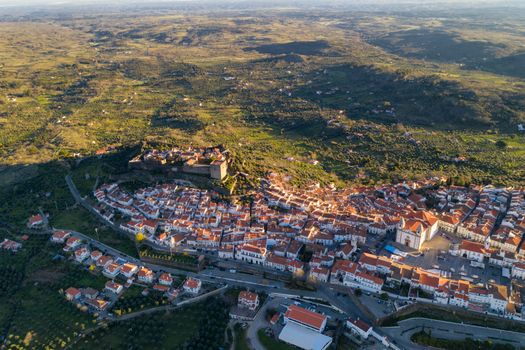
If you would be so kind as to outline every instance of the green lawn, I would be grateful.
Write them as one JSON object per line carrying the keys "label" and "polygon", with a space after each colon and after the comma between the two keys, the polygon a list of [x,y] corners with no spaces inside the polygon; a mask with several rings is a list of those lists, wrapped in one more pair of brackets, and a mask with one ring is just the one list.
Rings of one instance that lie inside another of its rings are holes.
{"label": "green lawn", "polygon": [[135,286],[134,285],[125,291],[125,292],[113,306],[111,310],[113,312],[120,315],[154,307],[168,304],[168,300],[159,292],[154,291],[150,291],[149,295],[146,296],[142,295],[143,287]]}

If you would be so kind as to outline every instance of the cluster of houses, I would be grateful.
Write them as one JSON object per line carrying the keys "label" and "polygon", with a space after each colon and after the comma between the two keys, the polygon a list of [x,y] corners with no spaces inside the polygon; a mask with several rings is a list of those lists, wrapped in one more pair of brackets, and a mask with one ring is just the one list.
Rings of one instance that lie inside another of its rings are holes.
{"label": "cluster of houses", "polygon": [[59,230],[52,233],[51,242],[64,245],[63,250],[72,254],[72,258],[79,263],[89,266],[90,270],[99,270],[108,280],[103,291],[99,292],[88,288],[84,289],[72,287],[65,290],[65,296],[67,300],[87,306],[92,311],[105,311],[125,290],[134,284],[162,293],[170,300],[174,300],[182,292],[192,295],[200,294],[203,282],[195,278],[187,278],[180,287],[174,286],[174,278],[168,273],[160,271],[156,272],[148,268],[122,258],[103,253],[98,250],[92,250],[89,245],[69,231]]}
{"label": "cluster of houses", "polygon": [[228,165],[227,152],[221,146],[202,148],[196,148],[191,147],[181,148],[177,147],[163,151],[154,149],[146,152],[136,157],[129,161],[130,168],[135,169],[158,170],[188,173],[206,175],[214,179],[223,179],[227,174]]}
{"label": "cluster of houses", "polygon": [[[483,267],[485,262],[510,269],[512,277],[525,278],[522,235],[524,224],[525,200],[523,191],[488,187],[437,186],[435,180],[430,180],[369,187],[357,187],[338,189],[333,186],[312,185],[304,189],[299,189],[289,184],[286,177],[272,174],[263,180],[251,203],[231,203],[220,201],[214,192],[172,184],[163,184],[140,189],[131,194],[122,191],[117,184],[105,184],[94,192],[99,208],[104,207],[109,218],[117,210],[127,219],[120,223],[121,228],[135,235],[141,233],[150,244],[174,248],[198,248],[216,252],[220,258],[237,260],[299,275],[307,274],[310,279],[319,282],[333,282],[373,291],[380,291],[385,283],[395,280],[397,265],[402,265],[403,276],[398,282],[408,282],[412,288],[427,291],[439,302],[463,306],[476,305],[476,301],[462,304],[457,300],[470,293],[457,292],[460,284],[464,290],[465,281],[455,281],[418,268],[404,265],[400,256],[376,257],[377,268],[372,268],[369,254],[362,254],[357,262],[358,249],[365,247],[371,237],[383,237],[389,233],[395,233],[397,245],[418,251],[440,231],[465,238],[453,252],[471,261],[471,265]],[[510,310],[508,301],[503,308],[496,302],[487,299],[485,304],[498,311]],[[495,294],[494,301],[502,295],[509,301],[511,291],[496,287],[503,293]],[[311,257],[307,262],[301,258],[306,250]],[[498,244],[496,237],[505,235],[503,244]]]}
{"label": "cluster of houses", "polygon": [[0,243],[0,250],[5,250],[13,252],[17,252],[22,246],[22,244],[18,242],[6,238],[1,242]]}
{"label": "cluster of houses", "polygon": [[408,288],[408,295],[423,300],[420,294],[424,294],[427,301],[467,308],[477,311],[491,310],[499,313],[514,314],[524,306],[517,294],[519,289],[512,293],[507,286],[491,283],[485,285],[475,284],[463,279],[457,280],[445,277],[438,271],[432,271],[409,265],[384,256],[378,256],[368,253],[363,253],[357,262],[346,260],[338,260],[331,270],[325,270],[331,284],[340,284],[354,288],[359,288],[371,292],[378,293],[385,289],[384,286],[389,286],[388,290],[398,289],[402,284],[406,284]]}

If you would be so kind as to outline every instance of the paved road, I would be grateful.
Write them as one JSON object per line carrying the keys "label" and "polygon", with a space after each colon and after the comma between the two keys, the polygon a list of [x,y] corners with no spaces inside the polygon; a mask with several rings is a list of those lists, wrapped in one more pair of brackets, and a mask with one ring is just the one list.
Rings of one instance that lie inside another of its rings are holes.
{"label": "paved road", "polygon": [[421,318],[412,318],[398,322],[399,327],[385,327],[381,329],[392,337],[404,348],[411,349],[416,348],[423,349],[425,348],[415,344],[410,341],[410,337],[415,333],[423,329],[431,330],[432,336],[448,339],[458,340],[462,340],[469,337],[474,339],[483,341],[488,340],[493,342],[497,342],[510,344],[517,348],[525,347],[525,334],[521,333],[502,330],[471,325]]}
{"label": "paved road", "polygon": [[266,311],[270,308],[276,308],[286,299],[282,298],[268,298],[263,306],[259,310],[254,320],[250,324],[246,336],[252,349],[257,350],[271,350],[265,348],[260,342],[257,334],[258,330],[267,326],[265,316],[266,318]]}
{"label": "paved road", "polygon": [[67,230],[73,233],[73,235],[81,237],[84,240],[90,243],[91,246],[95,247],[99,250],[118,257],[119,256],[135,264],[143,264],[139,259],[132,257],[121,251],[117,249],[107,245],[89,236],[79,232],[75,231]]}

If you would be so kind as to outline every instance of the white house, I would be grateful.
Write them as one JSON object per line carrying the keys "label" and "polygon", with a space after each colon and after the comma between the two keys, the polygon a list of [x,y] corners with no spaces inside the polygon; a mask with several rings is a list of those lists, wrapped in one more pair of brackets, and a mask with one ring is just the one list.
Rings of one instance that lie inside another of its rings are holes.
{"label": "white house", "polygon": [[140,282],[147,283],[152,283],[154,278],[154,274],[153,271],[145,267],[142,267],[138,272],[137,277]]}
{"label": "white house", "polygon": [[120,294],[123,290],[123,286],[120,284],[112,281],[108,281],[105,285],[105,289],[115,294]]}
{"label": "white house", "polygon": [[121,266],[120,273],[127,278],[130,278],[137,273],[139,268],[138,267],[137,265],[130,263],[126,263]]}
{"label": "white house", "polygon": [[121,267],[122,266],[116,263],[112,262],[113,263],[110,263],[104,267],[103,274],[107,277],[112,279],[116,277],[119,274]]}
{"label": "white house", "polygon": [[75,260],[78,262],[82,262],[88,258],[90,254],[90,252],[86,247],[82,247],[78,249],[77,249],[74,254],[75,256]]}
{"label": "white house", "polygon": [[521,262],[517,262],[513,264],[511,272],[512,277],[516,278],[523,279],[525,280],[525,263]]}
{"label": "white house", "polygon": [[61,231],[55,231],[52,236],[51,239],[52,242],[57,243],[63,244],[65,241],[65,240],[69,238],[71,234],[71,232],[67,231],[59,230]]}
{"label": "white house", "polygon": [[373,329],[372,327],[363,321],[359,319],[356,320],[348,319],[346,323],[346,327],[350,329],[353,333],[357,334],[363,338],[368,339]]}
{"label": "white house", "polygon": [[464,240],[460,244],[460,255],[470,260],[476,261],[482,263],[484,259],[486,253],[484,245],[480,243]]}
{"label": "white house", "polygon": [[168,273],[162,273],[159,277],[159,284],[166,286],[171,286],[173,282],[173,277]]}
{"label": "white house", "polygon": [[67,289],[66,288],[65,295],[67,300],[70,301],[77,300],[81,297],[81,293],[78,289],[71,287]]}
{"label": "white house", "polygon": [[261,248],[251,244],[244,244],[240,248],[236,250],[236,259],[255,264],[261,264],[261,265],[265,262],[266,258],[267,252],[266,248]]}
{"label": "white house", "polygon": [[238,306],[242,308],[246,308],[253,311],[258,308],[259,302],[258,294],[247,291],[242,291],[239,293],[238,300]]}
{"label": "white house", "polygon": [[358,272],[357,272],[355,280],[363,289],[375,292],[377,292],[381,291],[382,285],[383,287],[384,282],[381,278],[377,277],[365,272],[360,271]]}
{"label": "white house", "polygon": [[188,293],[197,294],[199,293],[202,285],[202,281],[201,280],[189,277],[185,281],[183,286],[183,290]]}

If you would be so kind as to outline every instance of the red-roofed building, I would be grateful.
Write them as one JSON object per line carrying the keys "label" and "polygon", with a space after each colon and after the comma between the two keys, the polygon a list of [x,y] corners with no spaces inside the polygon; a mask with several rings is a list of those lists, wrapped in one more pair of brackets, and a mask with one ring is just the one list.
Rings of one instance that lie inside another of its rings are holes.
{"label": "red-roofed building", "polygon": [[290,305],[287,310],[284,316],[285,323],[292,322],[308,328],[317,332],[321,333],[324,329],[326,325],[327,321],[327,316],[314,312],[308,310],[298,306],[294,305]]}
{"label": "red-roofed building", "polygon": [[296,260],[290,260],[288,263],[287,268],[289,271],[295,274],[304,272],[304,263],[300,261]]}
{"label": "red-roofed building", "polygon": [[123,264],[120,270],[120,273],[127,278],[129,278],[133,276],[138,270],[138,266],[134,264],[130,263]]}
{"label": "red-roofed building", "polygon": [[316,282],[328,282],[330,271],[329,269],[321,267],[315,267],[310,270],[310,274],[309,275],[310,279]]}
{"label": "red-roofed building", "polygon": [[41,227],[44,223],[44,219],[41,214],[37,214],[32,216],[28,219],[27,227],[32,229],[33,228],[37,228]]}
{"label": "red-roofed building", "polygon": [[69,301],[71,301],[76,300],[80,298],[81,294],[80,290],[77,289],[73,287],[69,287],[71,288],[66,289],[65,294],[66,299]]}
{"label": "red-roofed building", "polygon": [[111,256],[101,256],[96,262],[96,266],[104,268],[113,262],[113,260]]}
{"label": "red-roofed building", "polygon": [[242,308],[247,308],[253,311],[258,308],[259,302],[258,294],[247,291],[242,291],[239,293],[238,300],[238,306]]}
{"label": "red-roofed building", "polygon": [[363,321],[359,319],[356,320],[348,319],[346,323],[347,328],[349,328],[353,333],[357,334],[363,338],[367,340],[369,336],[373,329],[372,327]]}
{"label": "red-roofed building", "polygon": [[139,271],[137,275],[137,277],[140,282],[147,283],[152,283],[154,278],[154,274],[153,271],[145,267],[142,267]]}
{"label": "red-roofed building", "polygon": [[108,281],[105,285],[105,289],[109,291],[118,295],[119,294],[123,291],[123,286],[120,284],[112,281]]}
{"label": "red-roofed building", "polygon": [[519,278],[525,280],[525,263],[521,262],[517,262],[513,264],[511,272],[512,277]]}
{"label": "red-roofed building", "polygon": [[115,278],[118,274],[120,271],[121,267],[122,266],[116,263],[112,262],[111,262],[104,267],[103,273],[106,277],[111,278]]}
{"label": "red-roofed building", "polygon": [[159,277],[159,284],[167,286],[171,286],[173,282],[173,277],[168,273],[162,273]]}
{"label": "red-roofed building", "polygon": [[428,211],[416,211],[405,217],[401,218],[400,222],[399,222],[396,234],[396,242],[417,250],[420,250],[424,242],[432,239],[438,231],[438,218]]}
{"label": "red-roofed building", "polygon": [[240,248],[236,250],[236,259],[244,261],[255,264],[263,264],[265,261],[267,252],[266,248],[259,247],[251,244],[243,244]]}
{"label": "red-roofed building", "polygon": [[356,281],[363,289],[368,290],[375,292],[379,292],[381,289],[384,283],[383,279],[382,279],[371,274],[363,271],[359,271],[356,275]]}
{"label": "red-roofed building", "polygon": [[156,284],[151,288],[156,291],[165,293],[169,291],[170,287],[165,285],[157,284]]}
{"label": "red-roofed building", "polygon": [[64,243],[66,239],[68,239],[72,232],[60,230],[62,231],[55,231],[52,236],[51,239],[51,241],[55,243],[59,243],[63,244]]}
{"label": "red-roofed building", "polygon": [[470,260],[478,261],[479,262],[483,262],[486,253],[485,247],[483,244],[467,240],[463,240],[460,245],[460,255]]}
{"label": "red-roofed building", "polygon": [[189,277],[184,283],[183,288],[184,291],[190,293],[194,294],[198,294],[200,291],[202,285],[202,281],[201,280]]}
{"label": "red-roofed building", "polygon": [[338,258],[345,259],[347,260],[351,258],[353,252],[354,253],[356,251],[356,247],[350,243],[345,243],[347,244],[342,245],[336,253],[336,255]]}
{"label": "red-roofed building", "polygon": [[93,308],[98,311],[102,311],[106,309],[108,307],[109,303],[108,301],[100,299],[86,299],[84,302],[89,306]]}
{"label": "red-roofed building", "polygon": [[91,252],[90,257],[93,262],[96,263],[103,255],[100,251],[96,250],[92,251],[94,252]]}
{"label": "red-roofed building", "polygon": [[71,237],[66,240],[66,245],[64,248],[65,251],[70,251],[76,249],[82,242],[82,240],[78,237]]}
{"label": "red-roofed building", "polygon": [[76,262],[82,262],[87,259],[90,255],[90,251],[85,247],[81,247],[74,252]]}

